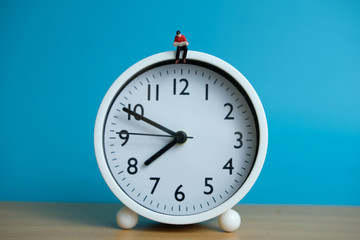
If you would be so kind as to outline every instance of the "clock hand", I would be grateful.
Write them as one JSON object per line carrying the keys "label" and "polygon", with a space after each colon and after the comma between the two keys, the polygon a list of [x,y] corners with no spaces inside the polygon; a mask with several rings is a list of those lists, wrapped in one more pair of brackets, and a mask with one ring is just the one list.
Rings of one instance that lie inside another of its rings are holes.
{"label": "clock hand", "polygon": [[173,139],[172,141],[162,148],[152,156],[143,163],[147,166],[149,165],[159,157],[171,148],[177,143],[176,139]]}
{"label": "clock hand", "polygon": [[[132,135],[147,136],[163,137],[172,137],[174,136],[168,135],[164,135],[154,134],[138,133],[134,133],[128,132],[125,130],[123,130],[119,132],[116,132],[116,134]],[[193,137],[188,137],[191,138]]]}
{"label": "clock hand", "polygon": [[149,165],[163,154],[175,145],[175,144],[180,143],[185,143],[188,137],[187,137],[186,133],[182,131],[178,131],[175,135],[173,140],[157,152],[147,160],[143,163],[147,166]]}
{"label": "clock hand", "polygon": [[[117,132],[115,133],[117,134],[121,135],[119,134],[132,135],[147,136],[163,137],[174,137],[170,135],[151,134],[141,133],[134,133],[128,132],[125,130],[121,130],[123,131]],[[186,138],[193,139],[193,137],[189,136]]]}
{"label": "clock hand", "polygon": [[169,129],[147,118],[127,108],[123,107],[123,109],[122,110],[135,117],[163,131],[170,134],[171,136],[175,137],[176,133]]}
{"label": "clock hand", "polygon": [[169,143],[157,152],[147,160],[143,163],[147,166],[149,165],[167,151],[171,148],[177,143],[185,143],[188,137],[187,136],[185,132],[181,131],[176,132],[176,133],[169,129],[135,112],[127,108],[123,107],[123,111],[133,116],[138,119],[142,120],[147,123],[165,132],[170,134],[170,135],[175,138]]}

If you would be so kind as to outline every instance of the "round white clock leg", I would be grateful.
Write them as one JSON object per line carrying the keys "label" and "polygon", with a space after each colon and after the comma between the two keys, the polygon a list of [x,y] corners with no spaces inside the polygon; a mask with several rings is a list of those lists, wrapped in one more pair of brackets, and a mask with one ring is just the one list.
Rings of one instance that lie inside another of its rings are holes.
{"label": "round white clock leg", "polygon": [[239,213],[232,209],[230,209],[226,211],[226,212],[219,216],[218,221],[219,224],[222,229],[227,232],[233,232],[237,230],[240,226],[241,222],[241,218],[239,214]]}
{"label": "round white clock leg", "polygon": [[127,207],[124,207],[118,211],[116,215],[116,219],[117,223],[121,228],[126,229],[130,229],[136,226],[136,225],[138,221],[138,214],[134,212]]}

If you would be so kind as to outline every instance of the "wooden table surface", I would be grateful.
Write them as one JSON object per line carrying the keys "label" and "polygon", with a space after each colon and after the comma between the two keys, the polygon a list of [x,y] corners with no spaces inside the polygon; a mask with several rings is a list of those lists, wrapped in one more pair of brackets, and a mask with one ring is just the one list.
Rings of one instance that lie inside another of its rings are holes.
{"label": "wooden table surface", "polygon": [[114,216],[122,204],[78,203],[45,203],[23,202],[0,202],[0,239],[12,240],[21,239],[37,240],[74,239],[85,240],[100,239],[104,240],[111,239],[144,239],[148,240],[157,239],[189,239],[226,240],[239,239],[243,240],[250,239],[263,239],[270,240],[293,239],[310,240],[315,239],[360,240],[360,207],[355,207],[294,206],[270,205],[239,205],[235,207],[242,217],[242,223],[240,229],[233,233],[225,233],[218,227],[216,219],[199,224],[180,226],[175,226],[157,223],[143,218],[139,218],[139,223],[133,230],[123,230],[117,227]]}

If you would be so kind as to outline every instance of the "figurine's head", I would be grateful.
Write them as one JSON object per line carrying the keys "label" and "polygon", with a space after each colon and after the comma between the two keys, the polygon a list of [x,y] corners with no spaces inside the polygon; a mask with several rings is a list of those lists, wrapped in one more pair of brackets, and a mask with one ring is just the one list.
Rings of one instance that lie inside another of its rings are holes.
{"label": "figurine's head", "polygon": [[181,32],[178,30],[177,30],[176,34],[179,38],[181,36]]}

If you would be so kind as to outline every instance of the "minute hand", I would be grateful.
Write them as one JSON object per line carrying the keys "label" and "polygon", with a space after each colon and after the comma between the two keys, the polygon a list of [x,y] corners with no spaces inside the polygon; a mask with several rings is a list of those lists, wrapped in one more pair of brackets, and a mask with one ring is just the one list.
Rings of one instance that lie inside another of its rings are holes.
{"label": "minute hand", "polygon": [[176,133],[169,129],[147,118],[127,108],[123,107],[123,111],[151,125],[167,133],[174,137],[176,136]]}

